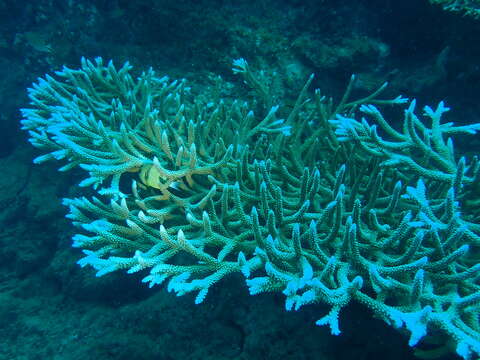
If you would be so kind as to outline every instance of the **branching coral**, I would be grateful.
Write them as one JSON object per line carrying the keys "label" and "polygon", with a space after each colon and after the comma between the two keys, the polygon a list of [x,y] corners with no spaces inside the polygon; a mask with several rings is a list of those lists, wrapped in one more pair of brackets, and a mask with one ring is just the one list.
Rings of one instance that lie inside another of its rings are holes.
{"label": "branching coral", "polygon": [[[410,346],[415,346],[423,337],[439,337],[455,347],[457,353],[465,359],[480,354],[480,302],[479,265],[480,227],[476,222],[479,210],[466,201],[476,197],[480,163],[476,157],[468,160],[455,154],[451,137],[458,134],[474,134],[480,125],[457,126],[440,121],[448,109],[441,103],[434,109],[426,106],[422,119],[415,112],[416,103],[401,97],[389,100],[379,99],[384,86],[366,98],[350,101],[354,77],[338,105],[318,91],[309,96],[310,77],[291,108],[273,101],[268,85],[252,72],[244,59],[234,61],[234,70],[259,96],[253,101],[227,101],[194,95],[184,80],[172,81],[149,70],[135,79],[128,64],[119,69],[98,59],[94,62],[83,60],[79,71],[65,68],[53,77],[47,75],[30,89],[31,108],[23,109],[23,128],[29,131],[31,143],[46,153],[34,161],[63,160],[62,171],[79,166],[89,174],[79,185],[94,187],[99,196],[63,200],[70,210],[68,216],[79,229],[72,241],[85,253],[79,265],[95,267],[99,276],[118,270],[147,273],[144,280],[152,286],[168,281],[168,289],[179,295],[196,292],[196,304],[203,301],[210,287],[232,273],[242,272],[252,295],[264,292],[283,292],[288,310],[312,303],[327,303],[332,309],[315,323],[330,326],[332,334],[340,334],[339,311],[352,301],[359,302],[392,326],[410,331]],[[385,119],[379,109],[386,106],[405,108],[400,130]]]}
{"label": "branching coral", "polygon": [[478,19],[480,16],[480,1],[476,0],[430,0],[431,3],[437,4],[441,5],[443,9],[450,11],[461,13]]}

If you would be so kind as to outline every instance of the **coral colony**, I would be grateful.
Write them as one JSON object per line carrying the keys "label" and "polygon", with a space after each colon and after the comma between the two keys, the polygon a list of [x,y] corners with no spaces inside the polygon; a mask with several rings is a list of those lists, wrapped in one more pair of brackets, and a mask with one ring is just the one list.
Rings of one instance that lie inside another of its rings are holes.
{"label": "coral colony", "polygon": [[[222,98],[213,91],[195,95],[184,80],[175,81],[157,75],[150,69],[135,78],[128,63],[118,69],[110,62],[83,60],[80,70],[66,68],[35,83],[29,91],[30,107],[23,110],[23,128],[29,132],[31,144],[45,152],[34,161],[61,160],[61,172],[80,166],[88,175],[78,186],[93,188],[97,196],[63,199],[77,233],[73,238],[73,246],[82,249],[84,256],[78,264],[96,268],[98,277],[120,269],[129,273],[142,272],[150,286],[167,282],[168,290],[180,295],[193,292],[197,303],[203,302],[210,288],[236,272],[244,275],[250,293],[283,292],[287,311],[318,302],[329,306],[329,313],[320,314],[315,324],[329,326],[333,335],[340,334],[339,314],[351,302],[358,302],[387,323],[408,333],[410,346],[432,339],[466,359],[480,355],[480,263],[479,159],[455,153],[453,138],[478,132],[480,124],[458,126],[442,120],[448,110],[443,103],[418,111],[415,101],[400,97],[388,100],[380,99],[384,86],[363,99],[351,100],[354,76],[338,105],[310,87],[313,76],[308,79],[292,106],[273,96],[263,73],[254,73],[244,59],[234,60],[233,69],[256,94],[248,99]],[[386,107],[399,118],[394,123],[383,116]]]}

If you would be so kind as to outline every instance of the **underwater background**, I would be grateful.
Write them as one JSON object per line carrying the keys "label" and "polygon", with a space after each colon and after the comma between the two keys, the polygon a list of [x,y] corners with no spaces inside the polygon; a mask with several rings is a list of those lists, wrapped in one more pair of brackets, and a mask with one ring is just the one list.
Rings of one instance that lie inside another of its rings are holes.
{"label": "underwater background", "polygon": [[[321,305],[304,306],[300,311],[285,311],[283,294],[249,295],[243,279],[229,279],[212,288],[205,302],[194,306],[192,295],[178,297],[159,286],[150,289],[140,282],[142,275],[117,273],[98,278],[92,268],[81,269],[77,264],[81,251],[70,246],[74,229],[66,218],[61,198],[77,195],[82,169],[58,174],[56,164],[33,165],[32,160],[39,153],[27,142],[27,135],[20,131],[20,109],[28,104],[26,88],[39,77],[67,66],[77,69],[81,57],[111,59],[119,66],[128,60],[136,69],[154,68],[157,73],[185,79],[198,87],[213,83],[218,75],[231,83],[240,82],[231,72],[232,59],[245,58],[252,67],[278,74],[279,87],[293,93],[297,92],[311,73],[316,73],[312,85],[335,98],[341,97],[350,76],[355,73],[359,78],[356,91],[372,91],[385,81],[389,82],[388,94],[416,98],[420,105],[435,104],[443,99],[450,108],[449,119],[460,124],[479,122],[480,106],[480,21],[469,11],[450,11],[426,0],[349,0],[173,1],[167,0],[107,1],[40,0],[36,1],[0,1],[0,359],[166,359],[224,360],[229,359],[416,359],[405,335],[373,317],[367,309],[351,304],[341,314],[342,335],[332,336],[328,328],[315,326],[313,322],[326,309]],[[477,136],[455,144],[465,154],[478,153],[479,140]],[[442,357],[454,359],[455,354]]]}

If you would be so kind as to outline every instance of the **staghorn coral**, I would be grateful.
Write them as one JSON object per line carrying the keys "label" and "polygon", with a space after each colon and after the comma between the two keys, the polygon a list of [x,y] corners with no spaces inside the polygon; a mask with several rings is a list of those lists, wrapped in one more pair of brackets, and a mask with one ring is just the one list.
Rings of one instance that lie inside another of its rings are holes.
{"label": "staghorn coral", "polygon": [[452,11],[453,12],[462,13],[466,15],[471,16],[477,20],[480,16],[480,1],[476,0],[430,0],[431,3],[441,5],[444,10]]}
{"label": "staghorn coral", "polygon": [[[455,156],[452,136],[476,133],[480,124],[458,126],[440,121],[447,109],[442,102],[435,109],[424,107],[423,121],[415,113],[415,102],[399,97],[389,100],[378,99],[385,85],[366,98],[350,101],[354,76],[338,105],[317,90],[309,96],[310,76],[291,109],[273,97],[264,78],[253,73],[244,59],[234,61],[233,70],[258,94],[252,101],[231,101],[193,94],[185,82],[157,76],[151,69],[134,78],[129,63],[117,70],[112,63],[83,60],[80,70],[66,68],[35,83],[29,91],[32,106],[23,110],[22,128],[29,131],[31,143],[45,153],[34,160],[38,163],[52,159],[64,161],[61,172],[79,166],[89,174],[79,185],[96,189],[97,196],[63,200],[79,233],[73,237],[73,246],[83,249],[84,256],[78,264],[95,268],[98,276],[119,270],[145,273],[144,281],[151,286],[168,282],[168,290],[179,294],[196,293],[195,303],[203,302],[210,287],[235,271],[244,274],[251,295],[263,292],[283,292],[287,311],[317,302],[328,304],[332,310],[315,323],[329,326],[333,334],[340,334],[339,311],[353,300],[362,304],[393,327],[406,329],[410,334],[409,344],[414,347],[423,338],[444,341],[466,360],[480,353],[479,308],[480,304],[478,207],[467,203],[478,196],[479,160]],[[404,110],[402,127],[398,131],[383,116],[378,108],[396,106]]]}

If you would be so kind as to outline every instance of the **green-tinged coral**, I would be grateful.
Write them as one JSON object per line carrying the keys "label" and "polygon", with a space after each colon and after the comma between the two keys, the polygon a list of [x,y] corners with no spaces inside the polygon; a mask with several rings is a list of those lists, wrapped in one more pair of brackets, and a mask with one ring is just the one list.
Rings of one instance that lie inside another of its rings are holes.
{"label": "green-tinged coral", "polygon": [[[310,77],[291,108],[271,97],[268,85],[253,73],[244,59],[234,61],[234,70],[259,95],[255,100],[218,100],[194,94],[184,80],[174,81],[148,70],[135,79],[128,64],[117,70],[111,62],[105,66],[99,58],[94,63],[84,59],[79,70],[65,68],[53,77],[47,75],[29,89],[31,107],[23,110],[23,128],[29,131],[31,143],[46,153],[34,161],[63,160],[62,171],[79,166],[89,173],[79,186],[93,186],[98,196],[63,200],[70,210],[68,216],[79,229],[73,243],[86,254],[78,263],[94,267],[100,276],[114,271],[145,272],[144,280],[152,286],[167,281],[169,290],[181,295],[194,291],[197,303],[203,301],[211,286],[235,271],[245,276],[250,293],[283,292],[288,310],[314,303],[328,304],[331,310],[315,323],[330,326],[332,334],[340,334],[339,312],[352,301],[361,303],[392,326],[409,330],[411,347],[425,337],[450,343],[465,360],[480,353],[480,283],[478,207],[466,203],[478,197],[479,160],[455,155],[452,136],[476,133],[480,125],[455,126],[441,121],[447,109],[442,102],[435,108],[426,107],[422,116],[417,115],[416,103],[401,97],[389,100],[379,99],[384,86],[366,98],[351,100],[354,77],[338,105],[317,90],[309,95]],[[403,109],[403,122],[395,124],[386,120],[380,110],[386,106]]]}
{"label": "green-tinged coral", "polygon": [[430,0],[431,3],[441,5],[443,9],[450,11],[462,13],[466,15],[471,16],[475,18],[480,18],[480,0]]}

